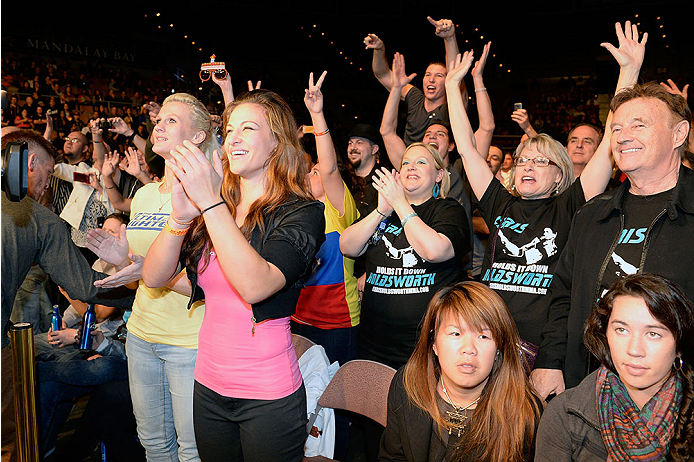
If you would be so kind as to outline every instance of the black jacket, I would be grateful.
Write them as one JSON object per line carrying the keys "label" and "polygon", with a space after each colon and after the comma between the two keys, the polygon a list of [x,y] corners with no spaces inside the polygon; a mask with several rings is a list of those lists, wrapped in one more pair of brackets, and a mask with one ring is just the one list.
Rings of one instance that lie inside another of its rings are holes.
{"label": "black jacket", "polygon": [[[566,388],[577,386],[589,373],[589,354],[583,345],[582,338],[584,324],[600,294],[600,285],[609,260],[624,226],[625,217],[622,209],[623,199],[631,185],[627,179],[619,188],[605,193],[594,198],[578,211],[574,218],[568,240],[557,265],[551,291],[548,321],[542,333],[543,339],[535,364],[535,368],[563,369]],[[694,234],[694,172],[682,166],[679,172],[678,182],[665,208],[650,225],[644,240],[639,272],[660,274],[674,282],[690,300],[694,300],[694,246],[691,241]]]}
{"label": "black jacket", "polygon": [[[379,462],[441,462],[455,459],[461,462],[471,462],[481,460],[478,454],[469,454],[462,460],[454,456],[459,440],[446,434],[441,435],[437,425],[429,414],[418,407],[410,400],[404,387],[404,365],[396,373],[391,383],[388,396],[388,404],[387,425],[380,441]],[[523,460],[528,461],[533,460],[534,443],[532,447],[526,447]],[[537,405],[541,408],[541,401],[536,397]],[[537,426],[540,419],[535,420]],[[466,438],[464,433],[461,438]],[[453,438],[449,444],[449,438]]]}
{"label": "black jacket", "polygon": [[[286,317],[294,314],[300,292],[311,273],[316,254],[325,239],[325,229],[324,206],[320,201],[303,201],[296,199],[287,202],[265,217],[265,230],[262,236],[258,228],[253,230],[250,243],[259,254],[279,268],[286,278],[286,284],[282,289],[263,301],[252,304],[253,322],[258,323],[267,319]],[[197,284],[197,267],[186,266],[187,274],[192,286],[192,294],[189,302],[188,309],[197,301],[205,298],[204,291]],[[286,253],[287,244],[291,245],[293,251]]]}

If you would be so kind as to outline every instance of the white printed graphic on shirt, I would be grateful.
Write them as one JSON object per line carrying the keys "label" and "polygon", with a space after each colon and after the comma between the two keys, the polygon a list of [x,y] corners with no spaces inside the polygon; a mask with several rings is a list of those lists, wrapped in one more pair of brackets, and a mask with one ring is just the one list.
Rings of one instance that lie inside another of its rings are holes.
{"label": "white printed graphic on shirt", "polygon": [[412,246],[402,249],[396,249],[389,241],[384,235],[382,238],[386,248],[386,254],[389,258],[398,260],[402,260],[402,267],[407,268],[414,267],[418,262],[417,255],[416,255]]}
{"label": "white printed graphic on shirt", "polygon": [[618,269],[615,273],[617,277],[623,277],[629,275],[638,273],[638,267],[631,264],[614,252],[613,252],[611,256],[613,262],[617,265]]}
{"label": "white printed graphic on shirt", "polygon": [[551,228],[544,228],[543,235],[534,237],[531,241],[524,245],[519,247],[508,239],[500,229],[498,233],[500,240],[504,247],[503,251],[508,255],[515,257],[525,257],[527,265],[536,263],[543,258],[543,253],[538,247],[539,243],[544,250],[548,258],[557,253],[557,247],[555,243],[557,235]]}

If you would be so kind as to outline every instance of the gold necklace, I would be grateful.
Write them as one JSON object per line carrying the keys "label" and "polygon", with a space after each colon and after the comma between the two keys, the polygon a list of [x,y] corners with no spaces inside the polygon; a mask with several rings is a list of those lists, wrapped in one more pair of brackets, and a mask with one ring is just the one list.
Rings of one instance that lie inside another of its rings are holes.
{"label": "gold necklace", "polygon": [[447,391],[442,377],[441,380],[442,389],[449,402],[454,409],[454,411],[446,411],[448,417],[447,419],[451,426],[448,431],[449,436],[454,428],[457,430],[457,434],[459,439],[466,426],[468,418],[467,411],[470,407],[480,402],[481,396],[476,399],[464,407],[459,407],[454,404]]}
{"label": "gold necklace", "polygon": [[170,201],[171,201],[171,194],[168,199],[162,203],[162,198],[160,194],[160,204],[161,204],[158,210],[158,212],[162,212],[161,211],[166,204]]}

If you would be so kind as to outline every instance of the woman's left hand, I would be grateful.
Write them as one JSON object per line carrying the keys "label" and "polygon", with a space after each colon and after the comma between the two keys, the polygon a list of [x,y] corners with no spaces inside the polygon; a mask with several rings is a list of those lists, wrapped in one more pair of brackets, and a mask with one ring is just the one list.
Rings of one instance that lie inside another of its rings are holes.
{"label": "woman's left hand", "polygon": [[[209,162],[201,150],[190,141],[185,140],[182,145],[177,146],[175,150],[171,151],[172,158],[165,162],[175,176],[191,203],[200,210],[204,209],[220,201],[223,175],[222,161],[218,151],[213,151],[214,165]],[[192,216],[176,216],[177,219],[187,221],[199,215],[200,211]],[[177,186],[175,181],[173,194],[178,195]],[[185,213],[191,213],[188,209]],[[174,210],[177,205],[174,203]],[[177,201],[179,205],[183,203]]]}
{"label": "woman's left hand", "polygon": [[400,174],[395,170],[389,171],[385,168],[382,167],[381,170],[377,169],[373,177],[373,184],[378,193],[383,197],[390,207],[391,209],[395,209],[397,203],[408,203],[405,193],[399,178]]}

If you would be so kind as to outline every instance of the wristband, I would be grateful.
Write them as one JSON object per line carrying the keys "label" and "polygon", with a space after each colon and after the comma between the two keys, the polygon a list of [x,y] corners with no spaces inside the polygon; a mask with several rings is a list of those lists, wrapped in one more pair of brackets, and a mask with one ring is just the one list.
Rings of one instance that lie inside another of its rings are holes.
{"label": "wristband", "polygon": [[225,201],[223,200],[210,206],[201,211],[201,215],[210,210],[220,205],[225,204]]}
{"label": "wristband", "polygon": [[401,225],[404,229],[405,224],[412,218],[417,216],[419,215],[415,212],[412,212],[404,217],[401,221]]}
{"label": "wristband", "polygon": [[109,187],[104,186],[105,189],[113,189],[117,186],[113,186]]}
{"label": "wristband", "polygon": [[487,88],[485,87],[479,89],[475,89],[475,92],[480,92],[487,91]]}
{"label": "wristband", "polygon": [[189,227],[183,228],[185,229],[179,229],[181,230],[171,228],[168,224],[167,222],[164,227],[164,231],[174,236],[185,236],[189,228]]}
{"label": "wristband", "polygon": [[93,143],[102,143],[102,140],[97,140],[93,139],[93,141],[92,139]]}
{"label": "wristband", "polygon": [[330,128],[326,128],[326,130],[322,132],[314,132],[314,136],[322,136],[328,134],[330,130],[328,129]]}
{"label": "wristband", "polygon": [[378,214],[385,218],[389,217],[388,216],[382,213],[377,209],[379,208],[374,209],[376,210]]}
{"label": "wristband", "polygon": [[178,221],[173,214],[170,214],[170,218],[177,224],[183,226],[190,226],[193,222],[195,220],[192,220],[188,222],[184,222]]}

